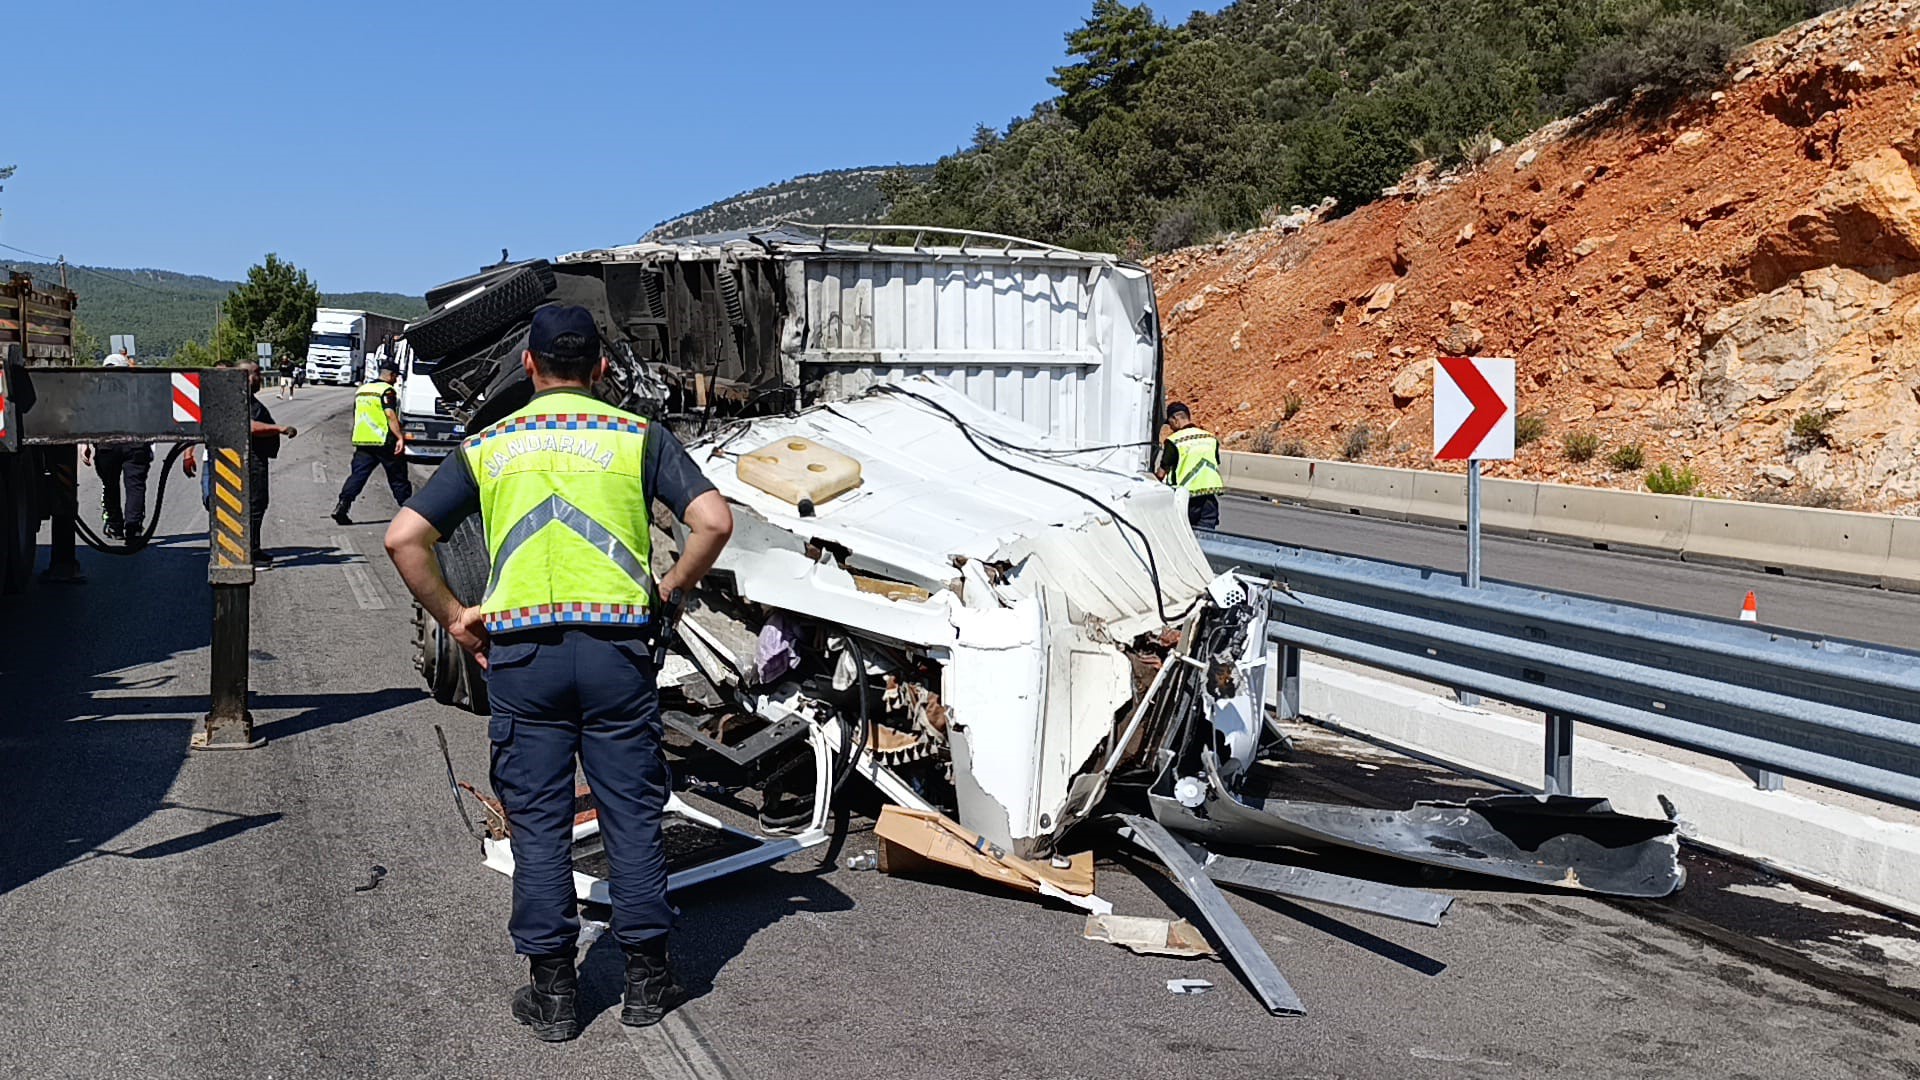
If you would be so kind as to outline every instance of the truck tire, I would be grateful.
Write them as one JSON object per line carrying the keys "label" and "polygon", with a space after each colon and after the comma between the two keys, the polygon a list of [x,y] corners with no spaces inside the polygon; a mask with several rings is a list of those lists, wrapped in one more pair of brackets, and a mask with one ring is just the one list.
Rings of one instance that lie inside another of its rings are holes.
{"label": "truck tire", "polygon": [[543,267],[526,266],[473,286],[480,291],[457,304],[434,309],[406,327],[406,337],[416,356],[426,359],[437,359],[489,342],[544,301],[554,286],[552,271]]}
{"label": "truck tire", "polygon": [[529,260],[500,266],[491,267],[476,274],[445,283],[428,290],[423,297],[429,309],[441,307],[450,301],[471,291],[478,286],[527,269],[545,273],[550,280],[552,273],[549,263],[545,260]]}
{"label": "truck tire", "polygon": [[[484,671],[436,622],[417,612],[416,664],[436,701],[484,715],[490,711]],[[450,590],[464,604],[476,604],[484,593],[489,569],[485,539],[478,516],[470,516],[435,549]]]}

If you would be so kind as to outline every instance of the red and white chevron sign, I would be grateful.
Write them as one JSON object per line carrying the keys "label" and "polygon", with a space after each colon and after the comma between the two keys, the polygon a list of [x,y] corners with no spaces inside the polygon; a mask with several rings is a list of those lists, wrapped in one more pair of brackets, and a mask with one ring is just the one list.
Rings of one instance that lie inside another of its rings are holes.
{"label": "red and white chevron sign", "polygon": [[1507,359],[1440,357],[1435,365],[1434,454],[1435,460],[1506,460],[1514,458],[1515,400],[1515,360]]}
{"label": "red and white chevron sign", "polygon": [[175,422],[199,424],[202,419],[200,375],[196,373],[175,373],[171,376],[172,390],[172,415]]}

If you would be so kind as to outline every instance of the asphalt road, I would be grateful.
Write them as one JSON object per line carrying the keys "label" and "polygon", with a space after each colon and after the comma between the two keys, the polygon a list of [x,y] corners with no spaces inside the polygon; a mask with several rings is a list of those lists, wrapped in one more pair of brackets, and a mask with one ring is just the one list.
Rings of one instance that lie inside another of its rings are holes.
{"label": "asphalt road", "polygon": [[[1920,650],[1920,595],[1884,590],[1579,546],[1579,545],[1483,535],[1482,577],[1592,596],[1604,599],[1724,618],[1737,618],[1747,591],[1755,591],[1760,622],[1816,634]],[[1462,529],[1400,522],[1233,496],[1222,499],[1221,531],[1237,535],[1464,574],[1467,542]]]}
{"label": "asphalt road", "polygon": [[[453,809],[433,726],[443,724],[461,777],[485,783],[485,723],[427,701],[410,663],[410,605],[378,542],[392,503],[376,482],[345,529],[325,518],[347,459],[347,391],[310,389],[275,412],[307,429],[278,459],[265,541],[282,559],[253,589],[253,707],[266,747],[245,753],[189,754],[190,723],[206,708],[205,522],[195,499],[169,500],[158,546],[130,560],[85,553],[89,584],[0,600],[0,782],[9,810],[0,838],[0,1074],[12,1076],[309,1077],[433,1076],[674,1077],[1367,1077],[1920,1076],[1920,1028],[1617,904],[1460,878],[1440,885],[1460,900],[1438,929],[1239,896],[1232,901],[1310,1006],[1306,1018],[1268,1018],[1222,963],[1143,957],[1080,939],[1082,915],[1015,895],[838,869],[817,851],[677,897],[684,916],[673,947],[699,998],[659,1028],[634,1033],[617,1023],[618,951],[604,939],[585,950],[587,1031],[572,1045],[540,1045],[506,1016],[505,998],[524,975],[504,935],[510,885],[485,867]],[[1125,914],[1185,913],[1185,903],[1158,871],[1133,861],[1102,861],[1098,889]],[[1293,766],[1299,777],[1380,775],[1339,761]],[[1169,995],[1167,978],[1209,978],[1218,989],[1196,998]],[[1394,875],[1393,867],[1353,863],[1348,871]],[[857,832],[845,851],[873,846]]]}

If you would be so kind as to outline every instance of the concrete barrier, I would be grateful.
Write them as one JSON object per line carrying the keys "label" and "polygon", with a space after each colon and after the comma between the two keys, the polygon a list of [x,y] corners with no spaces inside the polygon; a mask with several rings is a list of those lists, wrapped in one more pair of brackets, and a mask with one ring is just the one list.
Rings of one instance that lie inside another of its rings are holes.
{"label": "concrete barrier", "polygon": [[1532,482],[1483,478],[1482,487],[1483,528],[1489,531],[1526,535],[1531,534],[1536,519],[1538,502],[1543,485]]}
{"label": "concrete barrier", "polygon": [[1920,593],[1920,518],[1896,518],[1892,521],[1888,564],[1882,584],[1890,589]]}
{"label": "concrete barrier", "polygon": [[1324,461],[1315,463],[1311,497],[1314,502],[1332,505],[1373,516],[1407,520],[1416,471]]}
{"label": "concrete barrier", "polygon": [[[1645,551],[1703,561],[1748,565],[1920,592],[1920,519],[1488,478],[1482,484],[1483,525],[1487,531],[1577,541],[1601,547]],[[1222,456],[1229,491],[1384,518],[1455,526],[1465,524],[1465,477],[1459,474],[1233,452]]]}
{"label": "concrete barrier", "polygon": [[1649,550],[1678,555],[1684,550],[1695,500],[1691,498],[1553,484],[1539,484],[1532,530],[1539,534],[1588,540],[1600,546]]}
{"label": "concrete barrier", "polygon": [[1718,562],[1778,570],[1797,568],[1816,575],[1879,585],[1887,574],[1892,538],[1892,517],[1832,510],[1695,498],[1693,514],[1682,555],[1686,560]]}
{"label": "concrete barrier", "polygon": [[[1409,470],[1411,495],[1408,507],[1408,517],[1412,520],[1445,525],[1463,525],[1466,519],[1466,477],[1458,474]],[[1483,508],[1485,504],[1486,485],[1483,480]]]}
{"label": "concrete barrier", "polygon": [[1307,501],[1311,495],[1312,473],[1316,463],[1308,459],[1248,453],[1224,452],[1222,456],[1224,478],[1229,488],[1234,491],[1293,501]]}

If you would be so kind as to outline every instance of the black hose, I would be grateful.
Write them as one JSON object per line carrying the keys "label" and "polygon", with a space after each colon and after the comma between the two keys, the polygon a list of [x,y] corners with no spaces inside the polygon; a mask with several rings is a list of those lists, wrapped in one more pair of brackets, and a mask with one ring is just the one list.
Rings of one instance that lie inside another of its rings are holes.
{"label": "black hose", "polygon": [[1101,500],[1069,484],[1022,467],[988,452],[967,423],[942,405],[922,395],[893,384],[883,384],[873,388],[877,392],[896,394],[914,399],[940,413],[950,421],[982,456],[1014,472],[1074,494],[1108,514],[1119,524],[1132,531],[1139,539],[1145,554],[1145,562],[1153,588],[1156,607],[1163,624],[1172,624],[1192,610],[1193,603],[1177,617],[1169,614],[1165,607],[1161,579],[1151,542],[1143,530]]}
{"label": "black hose", "polygon": [[167,456],[162,466],[160,482],[156,490],[151,516],[144,531],[138,537],[130,537],[121,545],[112,545],[94,533],[76,511],[74,522],[77,534],[92,548],[104,554],[119,556],[135,555],[147,546],[156,532],[164,503],[166,488],[174,463],[190,447],[189,443],[178,443]]}
{"label": "black hose", "polygon": [[853,636],[849,633],[844,640],[856,668],[855,688],[859,705],[858,713],[860,721],[857,742],[843,738],[843,755],[829,790],[829,801],[835,796],[851,773],[859,755],[865,753],[871,741],[872,729],[869,698],[870,694],[864,653]]}

